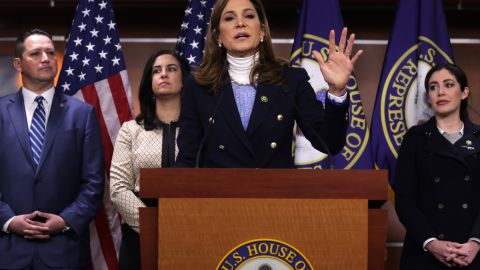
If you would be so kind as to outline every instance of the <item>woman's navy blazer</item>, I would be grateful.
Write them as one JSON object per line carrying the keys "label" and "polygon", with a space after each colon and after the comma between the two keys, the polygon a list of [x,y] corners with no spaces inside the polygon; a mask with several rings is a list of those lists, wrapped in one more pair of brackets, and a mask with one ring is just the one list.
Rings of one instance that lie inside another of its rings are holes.
{"label": "woman's navy blazer", "polygon": [[180,120],[180,131],[178,139],[179,153],[176,166],[183,167],[194,167],[197,159],[197,154],[203,138],[205,141],[200,154],[199,167],[264,168],[294,168],[294,161],[292,153],[293,131],[295,121],[316,149],[325,151],[319,136],[323,139],[332,153],[338,153],[344,145],[347,120],[348,101],[342,105],[333,104],[327,99],[325,107],[316,98],[315,93],[308,81],[309,77],[304,69],[288,67],[284,72],[286,83],[281,85],[273,85],[259,84],[256,88],[256,95],[253,108],[247,130],[243,128],[228,74],[223,76],[223,81],[220,91],[215,95],[196,83],[193,77],[188,78],[185,83],[182,98]]}

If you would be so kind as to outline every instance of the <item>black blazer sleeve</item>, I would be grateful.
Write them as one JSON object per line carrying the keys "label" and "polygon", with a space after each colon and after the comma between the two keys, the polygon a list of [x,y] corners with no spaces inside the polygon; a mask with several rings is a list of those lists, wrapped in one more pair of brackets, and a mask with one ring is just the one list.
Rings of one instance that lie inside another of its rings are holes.
{"label": "black blazer sleeve", "polygon": [[347,127],[348,114],[348,96],[345,104],[339,105],[333,104],[327,97],[325,101],[325,109],[321,102],[317,100],[315,93],[309,82],[309,77],[303,68],[292,68],[298,75],[298,79],[296,85],[290,86],[295,88],[295,101],[300,112],[296,112],[295,118],[298,124],[305,136],[317,150],[325,152],[324,146],[318,139],[315,132],[324,140],[332,154],[337,154],[343,147],[345,143],[345,135]]}

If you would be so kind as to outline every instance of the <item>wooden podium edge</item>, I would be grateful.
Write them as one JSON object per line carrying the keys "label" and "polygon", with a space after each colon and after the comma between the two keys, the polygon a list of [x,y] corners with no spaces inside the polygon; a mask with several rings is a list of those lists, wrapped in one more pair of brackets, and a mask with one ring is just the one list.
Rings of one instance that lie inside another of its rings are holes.
{"label": "wooden podium edge", "polygon": [[140,222],[140,237],[141,265],[143,270],[153,269],[151,270],[157,269],[158,253],[158,245],[157,241],[158,237],[158,207],[140,207],[139,210],[140,220],[145,222]]}
{"label": "wooden podium edge", "polygon": [[388,213],[386,209],[369,209],[368,214],[368,270],[384,270],[385,266],[385,256],[378,256],[378,254],[385,254],[386,250],[385,246],[387,235],[387,213]]}
{"label": "wooden podium edge", "polygon": [[[378,202],[379,206],[388,199],[387,176],[387,170],[335,170],[261,169],[181,169],[175,168],[149,169],[143,168],[140,173],[140,197],[153,199],[162,198],[287,198],[302,198],[307,199],[311,198],[334,199],[366,199],[370,202]],[[336,181],[331,179],[341,179],[341,185]],[[260,174],[268,177],[263,178],[256,175]]]}

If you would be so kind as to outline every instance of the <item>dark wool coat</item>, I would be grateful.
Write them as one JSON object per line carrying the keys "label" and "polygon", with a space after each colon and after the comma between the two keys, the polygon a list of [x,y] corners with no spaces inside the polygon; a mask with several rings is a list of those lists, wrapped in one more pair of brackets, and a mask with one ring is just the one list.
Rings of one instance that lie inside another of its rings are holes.
{"label": "dark wool coat", "polygon": [[[423,244],[425,240],[434,237],[440,240],[446,240],[461,243],[467,242],[470,237],[480,238],[480,221],[479,217],[480,203],[480,128],[469,122],[464,122],[464,136],[453,145],[438,132],[435,119],[433,118],[422,125],[413,127],[409,130],[404,138],[398,157],[395,184],[395,198],[398,217],[407,230],[401,261],[401,269],[409,270],[420,269],[424,270],[433,269],[451,269],[441,263],[429,252],[423,250]],[[480,269],[480,260],[478,256],[467,269]]]}

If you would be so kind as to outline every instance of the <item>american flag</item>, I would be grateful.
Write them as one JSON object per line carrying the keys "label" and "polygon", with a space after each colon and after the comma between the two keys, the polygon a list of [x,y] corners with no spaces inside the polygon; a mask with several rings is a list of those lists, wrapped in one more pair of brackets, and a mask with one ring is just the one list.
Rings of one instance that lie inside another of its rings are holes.
{"label": "american flag", "polygon": [[200,64],[203,56],[204,43],[207,31],[213,4],[214,6],[216,0],[189,0],[185,13],[184,19],[182,22],[179,36],[177,40],[176,51],[188,61],[192,69]]}
{"label": "american flag", "polygon": [[103,204],[90,228],[90,234],[93,266],[95,270],[107,269],[111,270],[118,269],[118,252],[121,239],[120,223],[119,216],[109,197],[109,171],[113,150],[113,145],[122,123],[131,119],[133,114],[133,105],[130,86],[113,11],[111,1],[107,0],[80,0],[78,4],[68,40],[61,71],[57,85],[57,90],[77,98],[94,106],[100,123],[105,160],[106,175],[105,192]]}

